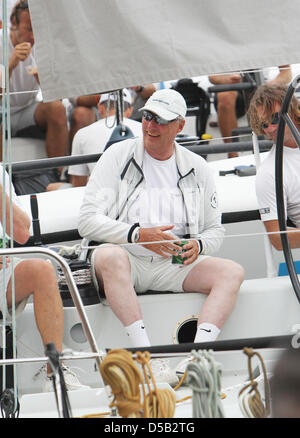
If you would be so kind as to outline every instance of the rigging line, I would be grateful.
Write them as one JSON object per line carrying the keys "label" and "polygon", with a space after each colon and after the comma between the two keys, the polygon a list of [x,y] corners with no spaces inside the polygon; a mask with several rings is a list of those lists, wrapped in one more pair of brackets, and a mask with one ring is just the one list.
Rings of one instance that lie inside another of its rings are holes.
{"label": "rigging line", "polygon": [[[250,237],[270,235],[279,234],[293,233],[297,233],[300,232],[300,229],[296,230],[292,230],[278,231],[270,232],[248,233],[228,235],[225,235],[221,237],[209,236],[205,237],[206,240],[215,239],[233,238],[242,237]],[[178,238],[173,240],[151,241],[147,242],[125,243],[120,243],[117,245],[127,247],[125,246],[142,245],[147,245],[161,243],[175,243],[181,240],[189,241],[193,241],[198,238],[194,237],[196,238]],[[99,245],[93,246],[83,246],[79,245],[82,250],[91,249],[95,249],[99,247]]]}
{"label": "rigging line", "polygon": [[[275,66],[272,66],[268,67],[256,69],[242,70],[231,71],[229,72],[215,73],[212,75],[216,76],[222,76],[225,74],[232,74],[237,73],[241,74],[246,73],[253,73],[262,72],[266,70],[278,69],[276,68],[279,68]],[[38,94],[41,90],[41,89],[36,90],[36,89],[32,90],[16,91],[10,92],[10,95],[14,95],[30,93],[34,93]],[[287,70],[290,68],[288,67],[282,67],[284,68],[280,68],[280,70]],[[0,96],[3,96],[3,93],[0,93]],[[206,75],[202,75],[198,77],[204,76],[208,76]]]}
{"label": "rigging line", "polygon": [[[6,16],[6,0],[2,3],[2,7],[3,23],[4,27],[3,32],[3,46],[1,64],[2,62],[2,71],[1,86],[4,91],[6,88],[6,84],[7,62],[8,58],[7,53],[8,44],[7,43],[7,34],[5,26],[7,17]],[[6,295],[5,278],[6,274],[5,257],[1,257],[3,273],[2,288],[2,301],[4,304],[2,314],[2,338],[3,358],[6,358],[6,323],[7,319],[6,308]],[[4,94],[2,102],[2,143],[3,147],[2,154],[4,154],[6,142],[6,114],[5,110],[6,106],[6,100],[7,96]],[[5,184],[5,173],[3,170],[2,181],[2,196],[2,218],[2,234],[2,242],[4,242],[5,236],[6,223],[5,216],[5,194],[4,190]],[[6,387],[6,367],[2,367],[2,391],[4,391]]]}
{"label": "rigging line", "polygon": [[[236,70],[225,72],[217,73],[213,73],[213,76],[221,76],[229,74],[233,74],[238,73],[238,74],[249,73],[255,73],[264,72],[267,70],[272,70],[278,69],[278,66],[267,66],[269,67],[258,68],[254,69]],[[289,70],[290,67],[281,67],[280,70]],[[208,76],[206,75],[201,75],[198,77],[203,76]]]}
{"label": "rigging line", "polygon": [[[218,140],[233,139],[237,139],[247,137],[251,137],[251,133],[247,134],[244,134],[232,136],[226,137],[216,137],[209,139],[205,139],[197,140],[197,143],[217,141]],[[192,140],[188,142],[183,143],[187,145],[188,143],[192,143],[196,142]],[[180,137],[179,140],[180,142]]]}
{"label": "rigging line", "polygon": [[[6,146],[8,168],[9,182],[9,217],[10,225],[9,223],[10,234],[9,247],[13,248],[14,237],[13,228],[13,194],[11,154],[11,129],[10,110],[7,113],[7,148]],[[13,358],[17,358],[17,350],[16,327],[16,310],[15,287],[15,275],[14,271],[15,267],[15,259],[16,258],[12,257],[10,262],[11,266],[11,282],[12,294],[11,317],[12,321],[13,353]],[[18,401],[17,399],[18,395],[17,374],[17,368],[15,364],[13,365],[14,393],[14,406],[15,412],[17,409]],[[7,109],[10,109],[10,97],[8,93],[7,100]],[[7,82],[6,87],[9,92],[9,78],[8,74],[6,78]]]}
{"label": "rigging line", "polygon": [[34,93],[38,94],[41,90],[40,89],[34,90],[30,90],[32,91],[28,90],[20,91],[8,92],[4,92],[0,93],[0,96],[4,96],[8,94],[11,95],[25,94]]}
{"label": "rigging line", "polygon": [[26,343],[23,343],[25,342],[21,340],[23,339],[19,339],[18,342],[18,344],[23,346],[24,347],[36,357],[39,357],[40,355],[40,351],[37,351],[32,348],[32,346],[31,346]]}
{"label": "rigging line", "polygon": [[[2,71],[2,88],[5,92],[3,94],[2,117],[3,122],[2,127],[3,134],[2,149],[3,175],[2,199],[3,203],[3,215],[2,219],[3,237],[3,247],[6,247],[6,212],[7,208],[6,203],[6,194],[9,194],[9,214],[10,244],[13,248],[13,215],[12,192],[12,179],[11,156],[11,135],[10,112],[9,74],[8,51],[7,5],[6,0],[4,0],[2,4],[3,28],[3,39],[2,64],[5,67]],[[12,310],[11,314],[13,341],[13,358],[16,358],[16,326],[15,303],[14,263],[14,257],[12,257],[9,268],[12,272],[11,280],[12,284]],[[2,258],[3,266],[3,301],[4,305],[3,318],[3,336],[6,335],[6,313],[7,306],[6,287],[6,275],[5,257]],[[17,394],[18,389],[17,384],[17,380],[16,365],[13,365],[14,387],[14,408],[16,411],[18,405]],[[9,187],[7,191],[6,184],[5,165],[7,161],[10,162],[8,171]],[[6,382],[6,370],[4,365],[3,370],[3,387],[5,390]],[[6,352],[6,337],[3,346],[3,356]]]}
{"label": "rigging line", "polygon": [[[105,126],[110,129],[111,129],[115,126],[116,122],[116,112],[114,115],[111,126],[109,125],[108,121],[111,104],[112,98],[111,100],[111,95],[115,96],[113,95],[115,94],[111,92],[109,93],[108,94],[108,99],[106,102],[106,109]],[[100,99],[99,102],[100,104]],[[114,105],[114,100],[113,103]],[[101,97],[100,98],[101,100]]]}
{"label": "rigging line", "polygon": [[[267,67],[260,69],[259,69],[239,70],[235,71],[219,73],[215,73],[212,75],[217,76],[222,76],[225,74],[232,74],[237,73],[241,74],[246,73],[253,73],[262,72],[266,70],[276,69],[279,67],[273,66],[269,66],[271,67]],[[33,90],[15,91],[11,91],[10,94],[11,95],[34,93],[38,94],[41,90],[42,89],[35,89]],[[280,69],[281,70],[288,70],[289,68],[290,67],[285,67]],[[2,96],[5,94],[1,93],[0,92],[0,96]],[[207,75],[202,75],[198,77],[205,76]]]}

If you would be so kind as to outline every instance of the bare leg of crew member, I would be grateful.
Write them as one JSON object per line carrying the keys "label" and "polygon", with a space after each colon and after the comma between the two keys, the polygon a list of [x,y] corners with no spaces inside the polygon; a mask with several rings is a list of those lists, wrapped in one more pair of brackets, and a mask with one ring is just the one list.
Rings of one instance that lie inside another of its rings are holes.
{"label": "bare leg of crew member", "polygon": [[[16,304],[32,294],[33,300],[36,323],[38,329],[44,346],[48,343],[54,343],[57,351],[62,352],[62,344],[64,320],[63,309],[61,298],[58,288],[56,275],[52,264],[47,261],[39,259],[29,259],[23,261],[17,265],[14,272],[15,276],[15,298]],[[7,298],[8,308],[12,303],[12,285],[9,281],[7,293]]]}
{"label": "bare leg of crew member", "polygon": [[124,326],[127,333],[133,346],[149,346],[150,342],[142,319],[142,314],[137,295],[133,287],[131,279],[131,269],[129,260],[125,251],[119,247],[105,247],[97,250],[95,256],[95,268],[96,274],[99,284],[102,284],[105,291],[106,298],[110,305],[112,310]]}
{"label": "bare leg of crew member", "polygon": [[[236,112],[236,101],[238,95],[236,91],[229,91],[227,92],[222,92],[218,93],[218,102],[217,107],[218,119],[218,123],[219,127],[222,137],[231,137],[232,133],[232,130],[236,129],[238,125],[237,121]],[[228,153],[228,158],[237,157],[239,153],[233,152]],[[232,138],[224,138],[223,142],[228,143],[232,142]]]}
{"label": "bare leg of crew member", "polygon": [[67,118],[65,108],[61,101],[56,101],[47,103],[41,102],[37,107],[35,113],[35,118],[37,125],[46,130],[46,150],[49,158],[64,156],[66,155],[68,142],[68,131]]}
{"label": "bare leg of crew member", "polygon": [[[198,327],[195,342],[207,341],[216,339],[222,326],[230,315],[234,307],[238,292],[245,276],[244,269],[238,264],[230,260],[212,257],[210,257],[197,264],[189,273],[185,279],[183,285],[184,292],[200,292],[208,295],[201,309],[198,319]],[[202,329],[208,322],[209,330]]]}
{"label": "bare leg of crew member", "polygon": [[2,138],[2,125],[0,128],[0,161],[3,161],[3,156],[2,154],[3,152],[2,141],[3,143]]}
{"label": "bare leg of crew member", "polygon": [[[208,323],[217,328],[215,337],[213,332],[210,336],[216,338],[222,326],[232,312],[240,286],[244,279],[245,274],[243,268],[238,264],[230,260],[215,258],[211,257],[204,260],[196,265],[188,274],[183,284],[184,291],[189,292],[198,292],[207,294],[208,296],[200,312],[198,320],[198,327],[203,323]],[[137,321],[142,321],[142,315],[138,299],[132,284],[130,273],[130,264],[125,251],[117,247],[105,247],[107,248],[98,249],[95,255],[95,264],[96,274],[99,282],[103,284],[107,299],[113,311],[125,327],[129,327]],[[197,338],[195,342],[200,342]]]}

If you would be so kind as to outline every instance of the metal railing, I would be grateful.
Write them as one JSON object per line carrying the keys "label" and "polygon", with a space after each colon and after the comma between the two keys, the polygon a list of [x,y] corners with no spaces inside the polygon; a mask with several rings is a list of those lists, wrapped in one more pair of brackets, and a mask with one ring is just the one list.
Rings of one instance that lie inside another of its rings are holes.
{"label": "metal railing", "polygon": [[[30,170],[36,170],[54,168],[71,165],[96,162],[99,160],[102,154],[98,152],[98,154],[79,155],[60,157],[31,160],[20,162],[15,162],[11,165],[13,173],[24,172]],[[191,140],[187,139],[182,141],[180,138],[179,143],[187,149],[199,155],[204,155],[233,152],[253,152],[253,145],[252,141],[245,141],[225,143],[213,144],[212,143],[203,145],[201,139],[195,140],[194,138]],[[264,152],[270,150],[273,144],[271,140],[259,140],[258,143],[260,152]],[[193,144],[191,145],[186,145],[190,140]]]}
{"label": "metal railing", "polygon": [[[9,255],[9,256],[39,255],[43,255],[55,260],[60,265],[66,280],[72,298],[81,320],[84,331],[93,353],[83,353],[79,355],[64,357],[64,359],[79,359],[87,358],[85,359],[95,358],[99,371],[101,377],[100,368],[100,363],[105,354],[99,350],[89,322],[87,316],[85,309],[82,302],[81,297],[74,279],[70,268],[65,260],[60,255],[49,249],[41,247],[31,247],[27,248],[0,249],[0,257]],[[0,360],[0,365],[5,365],[28,362],[47,361],[48,359],[46,356],[44,357],[30,359],[26,358]]]}

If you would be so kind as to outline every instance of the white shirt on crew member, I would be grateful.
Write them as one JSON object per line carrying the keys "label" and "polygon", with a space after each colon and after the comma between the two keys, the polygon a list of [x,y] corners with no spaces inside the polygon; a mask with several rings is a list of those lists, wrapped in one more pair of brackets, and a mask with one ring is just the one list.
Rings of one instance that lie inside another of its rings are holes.
{"label": "white shirt on crew member", "polygon": [[[298,148],[283,147],[283,187],[285,210],[285,215],[294,223],[296,227],[300,227],[300,152]],[[275,158],[276,146],[274,145],[262,163],[257,172],[256,179],[256,194],[262,221],[278,220],[276,198],[275,163]]]}
{"label": "white shirt on crew member", "polygon": [[[181,236],[185,234],[186,214],[182,194],[177,185],[179,176],[176,164],[175,153],[169,159],[163,161],[154,159],[145,151],[143,163],[143,171],[146,183],[145,188],[141,190],[138,197],[132,201],[128,207],[127,222],[131,224],[138,223],[144,228],[167,225],[174,225],[174,228],[169,232],[176,236]],[[126,248],[135,255],[152,256],[159,256],[140,245],[134,245]]]}
{"label": "white shirt on crew member", "polygon": [[[78,130],[74,137],[72,144],[72,155],[76,155],[95,154],[103,152],[107,143],[109,140],[115,126],[113,126],[115,120],[115,116],[111,116],[106,119],[101,119],[88,126]],[[69,166],[68,172],[70,175],[83,176],[90,176],[96,164],[95,162],[93,163],[83,163]],[[124,117],[123,123],[132,131],[135,137],[142,137],[142,123]]]}

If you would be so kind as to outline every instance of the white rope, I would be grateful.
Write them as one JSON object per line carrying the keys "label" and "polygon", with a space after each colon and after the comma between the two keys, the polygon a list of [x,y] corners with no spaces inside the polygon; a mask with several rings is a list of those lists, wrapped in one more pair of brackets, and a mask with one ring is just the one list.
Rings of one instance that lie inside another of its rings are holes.
{"label": "white rope", "polygon": [[81,245],[79,244],[75,244],[74,246],[56,245],[51,245],[47,247],[52,250],[58,254],[66,257],[70,256],[74,254],[79,254],[81,250]]}
{"label": "white rope", "polygon": [[[300,232],[300,228],[296,230],[277,231],[271,232],[246,233],[239,234],[227,235],[221,237],[209,236],[205,237],[205,239],[221,239],[226,238],[249,237],[253,237],[269,235],[282,234],[292,233],[296,233]],[[139,245],[146,245],[162,243],[175,243],[181,240],[190,241],[197,239],[197,237],[193,238],[179,238],[172,240],[151,241],[147,242],[125,243],[118,243],[119,246],[124,246],[124,247],[128,246]],[[89,246],[78,244],[73,247],[77,252],[80,246],[80,250],[85,250],[94,249],[99,247],[99,245]],[[201,238],[201,236],[198,237]]]}
{"label": "white rope", "polygon": [[[237,384],[222,388],[222,392],[226,395],[227,392],[232,392],[230,391],[236,390],[250,383],[250,380],[246,380]],[[264,380],[264,376],[262,375],[260,375],[254,379],[257,383],[259,383]],[[268,374],[268,378],[269,380],[272,376],[272,374],[270,371]]]}
{"label": "white rope", "polygon": [[221,365],[215,361],[211,350],[199,350],[198,352],[192,351],[193,360],[188,363],[186,370],[186,376],[185,381],[188,386],[190,386],[193,392],[192,402],[193,410],[192,414],[193,418],[224,418],[224,413],[221,401]]}

